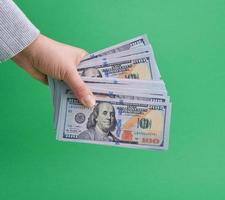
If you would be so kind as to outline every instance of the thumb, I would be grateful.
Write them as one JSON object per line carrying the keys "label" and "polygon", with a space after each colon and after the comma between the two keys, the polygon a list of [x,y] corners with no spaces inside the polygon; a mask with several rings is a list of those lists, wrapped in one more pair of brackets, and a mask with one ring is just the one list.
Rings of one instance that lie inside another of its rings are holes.
{"label": "thumb", "polygon": [[70,88],[74,94],[83,105],[87,107],[92,107],[94,106],[96,102],[95,97],[87,86],[81,78],[77,71],[75,67],[73,67],[72,70],[68,71],[65,76],[64,80]]}

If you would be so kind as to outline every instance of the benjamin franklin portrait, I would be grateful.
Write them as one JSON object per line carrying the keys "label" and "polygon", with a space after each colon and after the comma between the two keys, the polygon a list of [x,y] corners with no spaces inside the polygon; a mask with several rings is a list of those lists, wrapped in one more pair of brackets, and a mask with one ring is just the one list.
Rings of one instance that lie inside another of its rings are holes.
{"label": "benjamin franklin portrait", "polygon": [[116,141],[116,137],[111,132],[115,130],[117,122],[115,115],[115,110],[112,104],[106,102],[102,102],[98,104],[97,104],[90,115],[88,119],[87,126],[87,130],[86,130],[82,132],[78,135],[78,139],[92,140],[101,141]]}
{"label": "benjamin franklin portrait", "polygon": [[102,76],[101,72],[96,68],[86,68],[88,69],[84,69],[81,75],[87,77],[94,77],[101,78]]}

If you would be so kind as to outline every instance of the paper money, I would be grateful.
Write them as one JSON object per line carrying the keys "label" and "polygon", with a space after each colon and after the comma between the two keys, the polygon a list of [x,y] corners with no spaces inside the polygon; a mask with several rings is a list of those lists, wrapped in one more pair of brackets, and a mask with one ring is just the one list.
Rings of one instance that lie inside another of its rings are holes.
{"label": "paper money", "polygon": [[146,35],[143,35],[93,53],[85,57],[77,67],[78,72],[96,97],[97,103],[93,108],[85,108],[76,98],[69,87],[62,81],[58,81],[48,77],[50,90],[53,98],[54,116],[54,125],[56,129],[58,140],[110,145],[133,148],[156,149],[168,149],[168,144],[171,109],[170,97],[167,94],[165,83],[160,78],[160,73],[157,65],[152,47]]}
{"label": "paper money", "polygon": [[160,78],[160,74],[158,74],[158,72],[154,63],[151,59],[151,57],[149,53],[138,55],[118,58],[110,58],[104,61],[96,62],[92,64],[82,65],[82,67],[79,67],[78,70],[79,71],[81,76],[96,77],[103,77],[101,78],[109,77],[113,77],[123,79],[131,79],[152,80],[157,80]]}
{"label": "paper money", "polygon": [[100,63],[105,62],[109,59],[117,58],[121,58],[129,56],[133,56],[143,54],[149,54],[152,60],[154,59],[153,57],[153,53],[149,47],[150,46],[142,46],[144,47],[139,47],[124,51],[115,53],[113,54],[105,55],[100,57],[94,58],[87,60],[82,60],[80,64],[79,63],[78,68],[82,68],[86,66],[93,66],[93,63]]}
{"label": "paper money", "polygon": [[103,49],[94,53],[88,55],[82,60],[84,61],[100,57],[113,54],[122,52],[127,50],[134,49],[139,47],[148,46],[150,49],[151,47],[151,46],[148,40],[147,35],[142,35],[127,41],[120,43],[116,45],[114,45],[108,48]]}
{"label": "paper money", "polygon": [[[146,97],[152,98],[154,97],[162,99],[163,98],[169,100],[169,97],[168,97],[164,88],[163,84],[158,84],[154,83],[159,81],[147,81],[148,85],[142,84],[144,85],[140,84],[130,85],[132,84],[124,85],[120,83],[125,83],[125,80],[120,79],[122,80],[116,83],[118,84],[113,84],[107,83],[107,85],[103,84],[99,83],[92,83],[88,82],[86,83],[90,89],[91,89],[95,96],[99,96],[101,92],[101,94],[110,94],[110,96],[115,95],[119,96],[121,99],[123,95],[124,96],[128,97],[129,95],[129,99],[136,99],[137,96],[140,100],[140,98],[145,98],[146,100]],[[55,100],[56,104],[54,107],[55,113],[54,117],[54,121],[55,127],[56,127],[58,120],[59,110],[59,106],[61,99],[61,97],[67,94],[72,94],[72,92],[68,86],[65,83],[61,82],[56,82],[56,86],[58,83],[58,89],[56,95],[59,95],[54,97],[58,100]],[[102,79],[102,83],[106,80],[108,81],[109,79]],[[127,88],[125,87],[129,87],[132,86],[132,88]],[[167,100],[163,100],[164,103]],[[135,89],[135,94],[134,92]],[[148,100],[151,101],[153,100]]]}
{"label": "paper money", "polygon": [[168,147],[168,133],[170,109],[170,104],[157,102],[158,103],[149,102],[147,101],[123,99],[123,100],[115,98],[107,99],[98,97],[96,107],[89,109],[83,107],[77,99],[70,95],[65,95],[62,100],[61,107],[60,121],[57,128],[57,139],[62,140],[98,143],[123,146],[129,144],[129,146],[142,148],[165,149]]}

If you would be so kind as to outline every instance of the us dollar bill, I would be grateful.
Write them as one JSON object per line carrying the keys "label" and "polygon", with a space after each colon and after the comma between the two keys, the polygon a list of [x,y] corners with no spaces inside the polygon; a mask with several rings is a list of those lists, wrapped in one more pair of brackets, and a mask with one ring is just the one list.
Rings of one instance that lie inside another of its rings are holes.
{"label": "us dollar bill", "polygon": [[[154,102],[164,102],[162,103],[169,102],[170,97],[165,95],[161,95],[155,94],[149,91],[147,92],[144,90],[136,90],[135,93],[131,90],[128,89],[126,90],[115,88],[106,89],[99,87],[90,87],[90,88],[95,96],[98,98],[105,99],[103,100],[109,99],[113,99],[132,100]],[[64,93],[66,95],[70,94],[73,95],[72,91],[68,88],[64,88],[64,91],[61,93]]]}
{"label": "us dollar bill", "polygon": [[124,89],[129,88],[134,90],[136,89],[140,90],[141,89],[157,89],[166,90],[165,83],[161,80],[149,80],[131,79],[127,79],[109,78],[99,78],[87,77],[83,76],[81,77],[84,82],[89,85],[96,85],[108,88],[112,87],[117,86]]}
{"label": "us dollar bill", "polygon": [[110,58],[112,59],[113,58],[117,58],[129,56],[132,56],[140,54],[152,53],[150,47],[151,46],[142,46],[144,47],[139,47],[135,48],[120,52],[113,53],[108,55],[106,55],[99,57],[93,58],[89,60],[82,60],[80,64],[79,63],[78,68],[80,68],[85,65],[89,65],[87,64],[91,63],[104,61]]}
{"label": "us dollar bill", "polygon": [[91,54],[87,55],[82,61],[82,62],[88,60],[104,56],[110,55],[112,54],[121,52],[135,48],[146,46],[152,47],[151,46],[148,40],[147,35],[142,35],[137,37],[126,41],[112,46],[101,50]]}
{"label": "us dollar bill", "polygon": [[152,65],[156,66],[157,73],[158,73],[160,77],[161,77],[155,58],[154,53],[151,47],[149,46],[142,46],[144,47],[139,47],[124,51],[107,55],[95,58],[89,60],[83,61],[76,67],[81,68],[82,68],[86,66],[90,66],[94,64],[92,63],[104,63],[109,62],[108,60],[113,58],[116,59],[124,57],[131,56],[139,55],[148,53],[149,54]]}
{"label": "us dollar bill", "polygon": [[106,60],[105,62],[93,63],[90,65],[85,65],[81,67],[78,68],[78,72],[79,72],[81,76],[93,77],[104,78],[113,77],[111,78],[130,79],[151,80],[158,80],[160,79],[160,75],[153,62],[152,62],[150,54],[141,54],[141,55],[122,57],[124,58],[114,58]]}
{"label": "us dollar bill", "polygon": [[[106,94],[110,94],[110,98],[113,94],[117,94],[120,95],[120,99],[123,96],[129,96],[129,99],[136,99],[136,96],[146,99],[146,96],[152,98],[152,96],[167,98],[167,100],[169,100],[164,83],[161,81],[143,81],[139,80],[121,79],[115,79],[93,78],[83,77],[83,79],[86,83],[89,88],[90,88],[94,95],[99,95],[98,91],[102,91]],[[72,95],[72,92],[68,86],[63,82],[54,80],[54,86],[56,89],[54,97],[53,105],[54,107],[54,124],[55,128],[57,126],[61,96],[71,92]],[[153,100],[148,100],[151,101]]]}
{"label": "us dollar bill", "polygon": [[[95,96],[100,96],[106,98],[116,98],[140,100],[144,100],[152,102],[164,102],[169,101],[169,97],[167,95],[166,90],[161,87],[158,87],[158,81],[146,81],[151,84],[145,86],[145,84],[139,84],[141,85],[136,84],[132,85],[112,84],[108,83],[104,84],[96,83],[92,83],[88,82],[87,84]],[[56,104],[54,106],[54,123],[55,127],[56,127],[58,120],[59,110],[61,98],[63,95],[72,94],[72,92],[68,86],[63,82],[56,81],[57,91],[55,99]],[[123,82],[125,81],[120,81]]]}
{"label": "us dollar bill", "polygon": [[93,108],[86,108],[80,104],[80,103],[77,99],[70,95],[67,95],[63,97],[60,108],[60,117],[57,129],[57,139],[61,140],[83,142],[114,145],[126,146],[139,148],[166,149],[168,145],[169,117],[170,113],[170,103],[154,102],[156,103],[151,102],[138,100],[138,101],[126,99],[107,99],[98,97],[96,106]]}
{"label": "us dollar bill", "polygon": [[104,89],[104,88],[109,90],[114,89],[121,90],[125,92],[126,93],[134,93],[134,91],[141,92],[146,92],[154,90],[162,91],[166,91],[164,86],[160,86],[154,85],[151,86],[150,84],[148,85],[123,85],[102,83],[85,83],[87,84],[89,88],[100,88]]}

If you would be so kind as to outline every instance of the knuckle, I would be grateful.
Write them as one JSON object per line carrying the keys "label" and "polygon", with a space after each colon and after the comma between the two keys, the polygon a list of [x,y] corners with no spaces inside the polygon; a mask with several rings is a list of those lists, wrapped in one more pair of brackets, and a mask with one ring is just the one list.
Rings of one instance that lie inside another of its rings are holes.
{"label": "knuckle", "polygon": [[89,94],[89,91],[86,86],[85,84],[82,84],[78,86],[76,92],[76,96],[80,98],[81,98],[87,94],[88,92]]}

